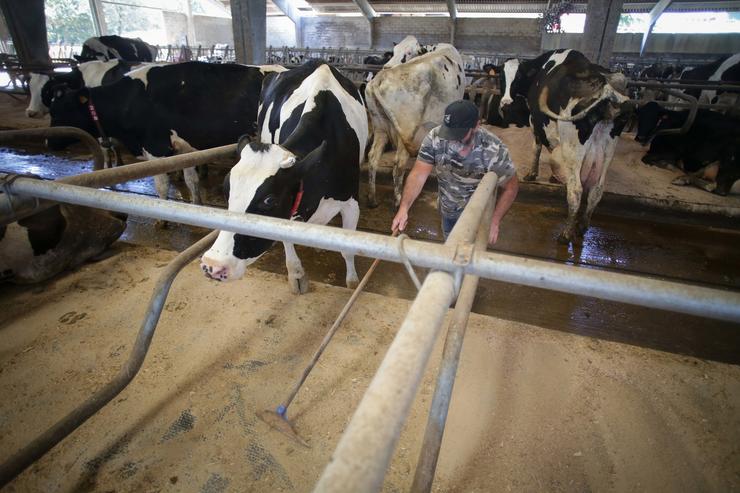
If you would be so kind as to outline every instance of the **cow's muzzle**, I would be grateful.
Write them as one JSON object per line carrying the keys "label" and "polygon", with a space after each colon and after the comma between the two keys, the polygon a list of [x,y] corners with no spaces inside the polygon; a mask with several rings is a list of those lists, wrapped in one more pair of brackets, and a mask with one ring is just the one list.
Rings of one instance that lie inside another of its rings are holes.
{"label": "cow's muzzle", "polygon": [[229,270],[227,266],[221,265],[211,265],[208,261],[204,259],[201,263],[201,268],[207,278],[219,281],[227,281],[229,278]]}

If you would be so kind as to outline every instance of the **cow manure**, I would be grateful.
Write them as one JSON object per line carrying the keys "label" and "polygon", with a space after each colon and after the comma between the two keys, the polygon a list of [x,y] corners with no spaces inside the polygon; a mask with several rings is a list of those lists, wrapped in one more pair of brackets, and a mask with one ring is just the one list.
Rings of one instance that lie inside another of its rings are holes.
{"label": "cow manure", "polygon": [[270,326],[272,325],[276,318],[276,315],[273,314],[269,316],[264,322],[265,325]]}

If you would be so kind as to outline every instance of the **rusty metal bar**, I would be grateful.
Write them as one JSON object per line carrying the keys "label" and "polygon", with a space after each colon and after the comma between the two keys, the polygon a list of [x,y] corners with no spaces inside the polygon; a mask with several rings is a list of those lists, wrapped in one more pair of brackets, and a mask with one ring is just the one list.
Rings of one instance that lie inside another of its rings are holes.
{"label": "rusty metal bar", "polygon": [[216,239],[218,230],[209,234],[175,257],[162,272],[152,294],[147,312],[128,360],[111,381],[62,419],[49,428],[25,447],[14,454],[0,466],[0,488],[6,485],[29,466],[75,430],[121,392],[135,377],[142,365],[147,353],[171,286],[175,278],[184,267],[203,253]]}
{"label": "rusty metal bar", "polygon": [[55,138],[60,137],[66,137],[75,138],[88,147],[93,157],[94,165],[95,170],[103,169],[105,157],[102,149],[97,140],[93,136],[81,129],[74,127],[58,126],[60,127],[54,127],[14,130],[0,131],[0,144],[11,144],[18,141],[43,139],[51,137]]}
{"label": "rusty metal bar", "polygon": [[[206,163],[215,159],[234,155],[238,144],[229,144],[229,145],[163,158],[140,162],[116,168],[110,168],[58,179],[54,182],[95,188],[100,188],[146,177],[153,176]],[[19,220],[31,214],[52,206],[54,202],[45,201],[37,203],[36,199],[25,197],[8,197],[8,200],[0,201],[0,225]]]}

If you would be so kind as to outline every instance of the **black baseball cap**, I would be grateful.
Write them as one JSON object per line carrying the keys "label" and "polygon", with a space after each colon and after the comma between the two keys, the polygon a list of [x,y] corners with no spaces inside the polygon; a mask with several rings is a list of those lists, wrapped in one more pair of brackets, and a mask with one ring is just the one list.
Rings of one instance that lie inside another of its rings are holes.
{"label": "black baseball cap", "polygon": [[479,117],[479,112],[477,107],[470,100],[460,100],[454,102],[447,106],[440,129],[438,134],[440,138],[447,140],[462,140],[470,129],[477,125]]}

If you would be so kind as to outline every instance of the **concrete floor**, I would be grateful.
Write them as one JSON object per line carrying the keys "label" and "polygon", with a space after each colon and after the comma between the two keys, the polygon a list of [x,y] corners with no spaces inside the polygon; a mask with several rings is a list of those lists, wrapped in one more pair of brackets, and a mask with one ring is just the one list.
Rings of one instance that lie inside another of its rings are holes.
{"label": "concrete floor", "polygon": [[[730,491],[740,488],[738,444],[740,393],[740,336],[737,325],[484,280],[478,292],[438,472],[435,491],[571,491],[575,490]],[[382,262],[357,307],[298,398],[291,415],[312,451],[302,450],[255,419],[254,411],[275,405],[290,386],[348,294],[343,287],[343,261],[338,254],[298,248],[308,274],[314,282],[310,294],[297,298],[287,293],[282,250],[277,245],[257,263],[244,281],[224,285],[205,281],[194,264],[188,267],[174,290],[144,368],[131,387],[11,485],[8,491],[308,491],[318,478],[415,293],[402,267]],[[147,219],[133,218],[112,257],[35,287],[0,287],[0,394],[13,397],[0,402],[0,460],[30,440],[112,376],[126,356],[158,272],[176,251],[187,247],[208,231],[179,226],[160,231]],[[735,196],[723,202],[704,192],[679,189],[656,198],[649,187],[633,196],[623,195],[630,173],[648,173],[651,182],[665,170],[643,169],[631,157],[610,171],[616,188],[602,202],[581,248],[563,248],[555,240],[565,215],[561,189],[541,183],[524,190],[503,223],[497,250],[513,254],[737,290],[740,285],[740,258]],[[438,346],[390,469],[383,491],[407,491],[414,469],[439,352]],[[84,150],[77,147],[44,159],[24,153],[43,150],[30,144],[20,149],[0,149],[0,169],[55,177],[90,170]],[[419,239],[440,240],[434,190],[430,186],[414,207],[408,234]],[[378,191],[384,201],[378,209],[362,208],[360,229],[387,233],[392,215],[388,185]],[[223,207],[220,186],[229,162],[210,167],[206,203]],[[527,163],[526,130],[506,130],[516,164]],[[141,180],[118,189],[153,196],[151,180]],[[181,182],[170,196],[182,200],[185,188]],[[364,272],[372,260],[358,258],[358,272]]]}

